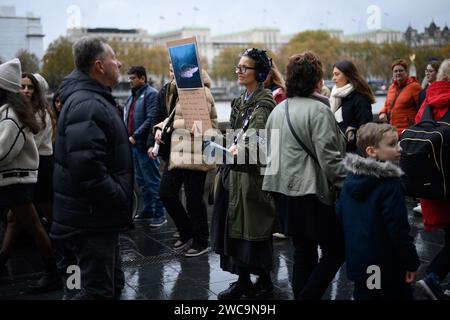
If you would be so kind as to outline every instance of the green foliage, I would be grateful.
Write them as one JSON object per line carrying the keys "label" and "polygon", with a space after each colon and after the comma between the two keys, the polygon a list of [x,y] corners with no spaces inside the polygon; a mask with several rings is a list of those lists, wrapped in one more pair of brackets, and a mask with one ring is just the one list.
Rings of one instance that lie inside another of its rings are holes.
{"label": "green foliage", "polygon": [[323,65],[325,78],[331,78],[333,65],[338,59],[340,55],[342,44],[339,39],[331,38],[327,32],[323,31],[306,31],[295,35],[286,46],[282,48],[279,56],[280,70],[283,70],[285,65],[287,65],[289,58],[294,55],[302,53],[307,51],[311,51],[317,55],[321,60]]}
{"label": "green foliage", "polygon": [[212,76],[217,79],[221,79],[225,80],[230,81],[236,80],[235,66],[236,66],[239,60],[239,56],[243,50],[241,47],[230,47],[223,49],[219,55],[213,60]]}
{"label": "green foliage", "polygon": [[68,75],[74,68],[74,64],[72,52],[72,43],[68,39],[64,37],[60,37],[50,44],[44,56],[43,61],[43,66],[41,71],[42,75],[48,82],[52,91],[59,87],[60,84],[64,77]]}
{"label": "green foliage", "polygon": [[148,48],[142,44],[134,44],[110,43],[115,52],[117,57],[122,64],[122,74],[126,74],[130,67],[139,65],[145,67],[148,75],[154,75],[160,78],[162,84],[167,76],[168,78],[169,62],[168,53],[166,48],[161,46],[159,47]]}
{"label": "green foliage", "polygon": [[28,52],[27,50],[21,49],[16,53],[16,57],[20,60],[21,64],[22,72],[25,73],[35,73],[39,71],[39,60],[37,56],[33,53]]}

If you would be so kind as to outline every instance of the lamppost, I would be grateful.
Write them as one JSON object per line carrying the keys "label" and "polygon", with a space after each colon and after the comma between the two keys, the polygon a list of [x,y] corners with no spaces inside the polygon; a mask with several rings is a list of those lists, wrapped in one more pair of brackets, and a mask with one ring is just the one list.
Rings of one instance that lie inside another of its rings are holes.
{"label": "lamppost", "polygon": [[417,77],[417,70],[415,64],[416,55],[413,53],[409,55],[409,58],[411,62],[411,65],[409,69],[409,75],[413,77]]}

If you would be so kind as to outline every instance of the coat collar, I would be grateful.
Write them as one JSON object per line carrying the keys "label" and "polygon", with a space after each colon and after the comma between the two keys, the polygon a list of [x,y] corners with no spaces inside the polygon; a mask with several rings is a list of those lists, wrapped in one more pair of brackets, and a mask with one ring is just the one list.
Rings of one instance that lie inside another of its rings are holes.
{"label": "coat collar", "polygon": [[378,161],[372,158],[364,158],[355,154],[348,153],[343,161],[345,168],[355,175],[365,175],[372,176],[378,178],[399,178],[404,174],[402,170],[396,165],[388,161],[384,162]]}

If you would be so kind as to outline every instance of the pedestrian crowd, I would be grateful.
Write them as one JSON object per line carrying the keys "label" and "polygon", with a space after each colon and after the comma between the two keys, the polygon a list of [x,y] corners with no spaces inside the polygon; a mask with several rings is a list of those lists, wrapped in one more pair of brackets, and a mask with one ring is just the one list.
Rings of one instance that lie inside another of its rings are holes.
{"label": "pedestrian crowd", "polygon": [[[421,289],[432,300],[450,299],[450,287],[443,287],[450,268],[450,196],[446,182],[450,183],[450,61],[430,61],[425,70],[426,85],[423,89],[416,78],[408,74],[408,63],[401,59],[391,62],[392,80],[384,107],[375,119],[371,108],[376,99],[373,91],[352,61],[338,60],[333,67],[334,86],[330,92],[324,85],[324,67],[319,57],[310,51],[291,56],[282,73],[265,50],[250,47],[237,58],[235,72],[243,93],[231,101],[230,130],[220,133],[215,103],[211,90],[212,82],[206,70],[199,70],[204,88],[207,113],[213,130],[199,133],[196,127],[186,128],[188,116],[183,114],[183,101],[172,64],[167,67],[171,78],[159,91],[152,86],[144,67],[137,65],[127,70],[131,93],[123,108],[117,105],[111,91],[119,82],[122,64],[110,45],[103,38],[85,37],[73,44],[74,71],[66,76],[54,94],[52,104],[47,103],[48,84],[40,74],[22,73],[20,60],[14,59],[0,65],[0,211],[6,223],[0,253],[0,278],[4,273],[15,244],[24,230],[32,237],[42,258],[45,271],[42,277],[27,288],[34,294],[64,289],[64,299],[81,300],[118,299],[125,284],[121,263],[119,235],[133,228],[134,219],[146,220],[151,228],[161,228],[171,217],[177,229],[173,249],[192,259],[212,251],[219,255],[221,269],[239,277],[217,296],[222,300],[257,300],[271,298],[274,290],[271,275],[274,265],[273,238],[281,238],[293,242],[292,290],[295,300],[320,300],[345,261],[348,279],[354,283],[354,300],[414,299],[413,288]],[[420,262],[410,231],[405,196],[415,197],[426,231],[443,230],[445,235],[442,249],[428,266],[424,279],[416,279]],[[221,152],[228,161],[213,163],[204,156],[204,141],[225,141]],[[213,212],[210,227],[207,218],[207,205],[203,198],[207,173],[213,172],[214,180],[209,199]],[[74,265],[81,269],[81,289],[67,287],[67,268]],[[134,216],[132,199],[135,188],[139,188],[144,208]],[[373,278],[371,270],[378,270],[380,278]]]}

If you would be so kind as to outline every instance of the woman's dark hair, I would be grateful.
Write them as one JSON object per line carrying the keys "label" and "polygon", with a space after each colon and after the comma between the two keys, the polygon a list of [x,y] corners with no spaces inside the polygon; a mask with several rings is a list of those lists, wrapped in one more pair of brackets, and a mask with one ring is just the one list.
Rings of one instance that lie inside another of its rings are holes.
{"label": "woman's dark hair", "polygon": [[46,123],[46,110],[49,114],[51,119],[52,129],[52,139],[54,140],[56,136],[56,117],[52,109],[48,104],[42,91],[42,89],[38,81],[34,75],[29,73],[22,73],[22,79],[27,78],[32,82],[34,89],[33,94],[31,98],[31,105],[33,109],[33,114],[37,113],[41,120],[41,130],[45,129],[47,124]]}
{"label": "woman's dark hair", "polygon": [[297,97],[308,97],[313,94],[317,85],[323,79],[323,73],[322,64],[318,57],[313,52],[307,52],[295,55],[290,58],[287,66],[286,67],[286,95],[288,98]]}
{"label": "woman's dark hair", "polygon": [[343,60],[336,63],[333,67],[333,69],[336,68],[342,72],[355,89],[355,91],[359,93],[368,99],[372,104],[376,102],[374,94],[372,90],[366,81],[361,75],[354,64],[350,61],[346,60]]}
{"label": "woman's dark hair", "polygon": [[393,61],[391,65],[391,70],[393,70],[395,66],[401,65],[399,66],[402,66],[407,72],[408,70],[408,64],[406,60],[402,59],[397,59]]}
{"label": "woman's dark hair", "polygon": [[127,73],[129,75],[135,74],[138,78],[144,77],[145,78],[145,82],[146,84],[148,80],[147,77],[146,69],[142,66],[131,66]]}
{"label": "woman's dark hair", "polygon": [[37,134],[39,132],[40,128],[35,116],[34,115],[32,108],[28,100],[22,94],[18,93],[14,93],[0,88],[0,105],[4,105],[6,104],[13,109],[19,120],[24,126],[30,129],[33,134]]}
{"label": "woman's dark hair", "polygon": [[60,93],[59,88],[53,95],[52,102],[52,106],[53,112],[57,118],[59,116],[60,110],[59,112],[56,106],[56,102],[58,98],[60,101]]}
{"label": "woman's dark hair", "polygon": [[272,66],[270,71],[268,74],[267,78],[264,82],[263,84],[264,88],[269,89],[273,91],[273,87],[277,87],[282,88],[283,91],[286,91],[286,87],[284,79],[279,70],[274,62],[272,62]]}
{"label": "woman's dark hair", "polygon": [[435,71],[437,73],[440,67],[441,63],[439,60],[432,60],[427,63],[427,67],[429,64]]}

